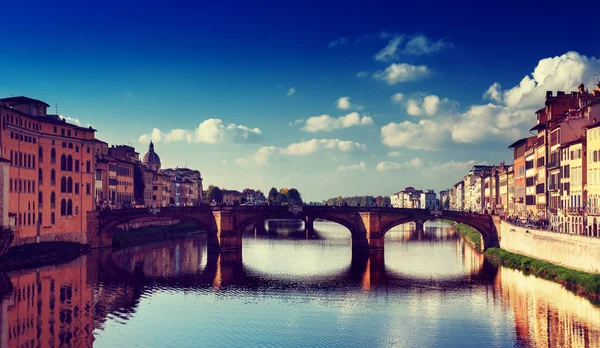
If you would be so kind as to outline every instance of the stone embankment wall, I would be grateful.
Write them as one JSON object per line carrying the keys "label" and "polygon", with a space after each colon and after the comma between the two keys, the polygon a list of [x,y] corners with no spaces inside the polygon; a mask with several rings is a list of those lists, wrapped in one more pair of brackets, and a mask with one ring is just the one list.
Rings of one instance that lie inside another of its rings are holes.
{"label": "stone embankment wall", "polygon": [[591,237],[551,232],[516,226],[502,220],[500,234],[500,247],[505,250],[542,260],[565,267],[592,273],[600,273],[600,238],[595,238]]}

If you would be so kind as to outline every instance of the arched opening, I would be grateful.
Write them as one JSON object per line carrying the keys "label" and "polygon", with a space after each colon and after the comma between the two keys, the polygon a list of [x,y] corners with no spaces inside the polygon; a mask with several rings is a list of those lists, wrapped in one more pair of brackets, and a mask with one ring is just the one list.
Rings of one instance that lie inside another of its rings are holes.
{"label": "arched opening", "polygon": [[54,168],[53,170],[52,168],[50,177],[50,182],[51,186],[55,186],[56,184],[56,174]]}
{"label": "arched opening", "polygon": [[42,186],[43,184],[43,172],[41,167],[39,168],[38,169],[38,186]]}
{"label": "arched opening", "polygon": [[65,199],[63,199],[61,200],[60,211],[60,215],[62,216],[66,216],[67,210],[67,204]]}
{"label": "arched opening", "polygon": [[67,159],[65,155],[63,155],[65,154],[61,155],[60,166],[60,170],[62,171],[66,171],[67,169]]}
{"label": "arched opening", "polygon": [[38,208],[41,209],[43,208],[43,195],[42,191],[39,191],[38,194]]}
{"label": "arched opening", "polygon": [[56,196],[54,191],[52,191],[50,197],[50,208],[53,209],[55,208],[56,202]]}
{"label": "arched opening", "polygon": [[70,154],[67,158],[67,171],[73,171],[73,159],[71,155]]}
{"label": "arched opening", "polygon": [[67,203],[67,210],[66,215],[68,216],[72,216],[73,214],[73,204],[71,199],[69,199]]}
{"label": "arched opening", "polygon": [[71,177],[70,176],[67,180],[67,193],[72,193],[73,191],[73,182]]}
{"label": "arched opening", "polygon": [[51,150],[51,154],[50,156],[51,162],[52,164],[56,163],[56,151],[53,147]]}
{"label": "arched opening", "polygon": [[67,193],[67,181],[65,177],[62,177],[61,179],[60,188],[60,192],[63,193]]}

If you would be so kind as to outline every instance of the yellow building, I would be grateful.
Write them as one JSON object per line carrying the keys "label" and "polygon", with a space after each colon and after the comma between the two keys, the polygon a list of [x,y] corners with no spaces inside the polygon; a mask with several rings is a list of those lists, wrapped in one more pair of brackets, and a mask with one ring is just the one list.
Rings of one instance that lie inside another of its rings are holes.
{"label": "yellow building", "polygon": [[561,197],[567,216],[564,218],[562,231],[567,233],[576,234],[584,234],[585,228],[583,216],[583,209],[587,198],[584,189],[586,183],[587,173],[586,148],[586,138],[584,137],[565,144],[561,145],[561,167],[563,176],[561,180],[563,187],[563,192]]}
{"label": "yellow building", "polygon": [[586,131],[587,147],[587,178],[588,178],[586,186],[587,196],[587,207],[586,211],[587,215],[588,229],[587,234],[594,236],[599,236],[600,210],[600,122],[597,122],[587,127]]}

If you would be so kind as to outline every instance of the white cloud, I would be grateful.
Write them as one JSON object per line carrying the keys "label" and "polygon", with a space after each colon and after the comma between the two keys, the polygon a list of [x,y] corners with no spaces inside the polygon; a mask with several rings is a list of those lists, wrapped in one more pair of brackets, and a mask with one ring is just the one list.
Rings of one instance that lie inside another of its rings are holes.
{"label": "white cloud", "polygon": [[396,94],[392,95],[390,99],[395,103],[399,103],[404,100],[404,94],[402,93],[394,93]]}
{"label": "white cloud", "polygon": [[350,97],[346,96],[342,97],[340,97],[336,102],[337,109],[338,108],[344,110],[350,109],[352,107],[352,103],[350,101]]}
{"label": "white cloud", "polygon": [[236,159],[236,164],[247,166],[261,166],[266,164],[273,158],[277,156],[306,156],[311,155],[320,151],[329,150],[334,150],[343,153],[349,153],[357,151],[367,151],[366,145],[361,143],[336,139],[312,139],[310,140],[291,144],[284,148],[279,148],[272,146],[265,146],[261,147],[250,156]]}
{"label": "white cloud", "polygon": [[508,90],[504,90],[503,101],[506,106],[512,108],[535,108],[536,110],[543,105],[546,91],[567,91],[576,91],[579,84],[583,83],[589,86],[594,84],[594,75],[600,71],[600,60],[593,57],[587,57],[576,52],[571,51],[559,56],[549,58],[541,59],[530,76],[525,76],[518,85]]}
{"label": "white cloud", "polygon": [[418,66],[404,63],[393,63],[383,71],[376,72],[373,76],[375,79],[379,79],[384,81],[391,85],[401,82],[406,82],[418,80],[426,78],[430,76],[431,72],[427,66],[423,65]]}
{"label": "white cloud", "polygon": [[61,115],[60,117],[68,123],[74,124],[80,126],[80,120],[76,118],[66,117],[65,117]]}
{"label": "white cloud", "polygon": [[357,164],[349,165],[342,165],[338,166],[337,170],[340,171],[364,171],[366,170],[366,166],[365,162],[362,161]]}
{"label": "white cloud", "polygon": [[318,116],[314,116],[307,119],[304,126],[301,130],[308,132],[320,132],[318,131],[330,132],[337,129],[343,128],[347,128],[355,126],[361,126],[372,125],[373,121],[371,117],[362,115],[362,118],[356,111],[338,118],[334,118],[329,115],[325,114]]}
{"label": "white cloud", "polygon": [[369,75],[367,74],[369,73],[362,71],[360,72],[359,72],[355,75],[359,78],[363,78]]}
{"label": "white cloud", "polygon": [[417,55],[431,54],[439,52],[450,45],[442,40],[434,42],[423,35],[419,35],[412,38],[407,42],[403,51],[404,54]]}
{"label": "white cloud", "polygon": [[328,46],[331,48],[332,48],[339,45],[344,45],[348,43],[349,41],[349,39],[345,37],[340,37],[330,42]]}
{"label": "white cloud", "polygon": [[379,61],[387,62],[393,59],[397,58],[398,46],[404,41],[404,36],[400,35],[395,37],[380,51],[373,57]]}
{"label": "white cloud", "polygon": [[484,94],[483,97],[484,99],[488,99],[494,102],[501,103],[502,101],[501,85],[497,82],[494,82],[488,89]]}
{"label": "white cloud", "polygon": [[300,156],[309,155],[324,149],[335,149],[345,153],[357,151],[359,150],[366,151],[366,145],[361,143],[349,141],[344,141],[337,139],[314,139],[302,142],[289,144],[286,148],[280,149],[280,153],[286,155],[293,155]]}
{"label": "white cloud", "polygon": [[260,141],[262,134],[261,130],[257,128],[251,128],[241,125],[237,125],[230,123],[224,123],[219,119],[207,119],[199,124],[198,127],[192,130],[182,129],[174,129],[166,133],[155,127],[150,134],[144,134],[137,139],[144,144],[151,140],[154,142],[171,142],[184,141],[188,143],[206,143],[210,144],[227,143],[251,143]]}
{"label": "white cloud", "polygon": [[405,121],[401,123],[391,123],[381,128],[382,143],[391,147],[403,147],[418,150],[437,150],[444,141],[449,138],[448,133],[448,125],[440,120],[433,121],[429,119],[422,119],[417,123],[413,123],[409,121]]}
{"label": "white cloud", "polygon": [[289,89],[287,93],[287,96],[292,96],[294,93],[295,95],[296,89],[293,87]]}
{"label": "white cloud", "polygon": [[416,99],[412,98],[407,100],[405,104],[406,110],[409,115],[414,116],[423,116],[421,115],[433,116],[437,114],[441,105],[449,109],[453,108],[453,103],[449,99],[445,98],[441,99],[435,95],[428,95],[420,99]]}
{"label": "white cloud", "polygon": [[402,163],[398,162],[382,161],[377,164],[376,170],[381,172],[385,171],[400,170],[410,168],[417,168],[422,166],[423,162],[419,157],[416,157],[411,160],[407,162]]}
{"label": "white cloud", "polygon": [[401,156],[401,152],[396,151],[392,151],[387,154],[388,157],[399,157]]}
{"label": "white cloud", "polygon": [[258,149],[253,155],[247,158],[240,158],[236,159],[235,163],[240,165],[249,166],[260,166],[264,165],[268,163],[270,158],[276,154],[277,154],[278,150],[275,146],[263,146]]}
{"label": "white cloud", "polygon": [[288,125],[288,126],[292,126],[297,125],[303,123],[304,123],[305,120],[303,119],[298,119],[293,122],[289,122]]}
{"label": "white cloud", "polygon": [[568,52],[562,55],[550,58],[541,59],[530,76],[526,76],[514,87],[501,91],[501,85],[494,83],[483,95],[497,102],[480,105],[470,105],[462,114],[453,110],[456,105],[449,101],[450,108],[443,104],[447,99],[439,99],[431,98],[428,103],[416,101],[405,104],[408,113],[414,115],[430,114],[437,109],[436,123],[426,120],[414,122],[391,123],[381,128],[382,143],[391,147],[404,147],[412,149],[433,150],[438,149],[447,141],[451,140],[457,143],[473,143],[491,140],[512,141],[527,135],[529,130],[536,122],[535,110],[544,106],[545,95],[547,90],[556,92],[558,90],[568,93],[577,89],[581,82],[588,86],[593,85],[594,72],[600,71],[600,60],[593,57],[587,57],[576,52]]}
{"label": "white cloud", "polygon": [[470,169],[474,165],[479,164],[484,165],[488,163],[484,161],[483,162],[479,162],[475,160],[463,161],[458,161],[453,160],[437,165],[433,165],[430,169],[440,171],[443,173],[449,172],[464,172]]}

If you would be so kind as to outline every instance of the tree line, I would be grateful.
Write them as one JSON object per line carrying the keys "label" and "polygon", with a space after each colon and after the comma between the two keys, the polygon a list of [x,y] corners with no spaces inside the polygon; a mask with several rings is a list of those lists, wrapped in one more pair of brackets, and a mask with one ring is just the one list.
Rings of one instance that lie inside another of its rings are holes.
{"label": "tree line", "polygon": [[365,196],[342,197],[340,196],[328,199],[322,202],[324,205],[335,206],[367,206],[390,207],[391,203],[390,197],[386,196],[370,196]]}
{"label": "tree line", "polygon": [[[294,188],[283,188],[279,189],[272,187],[268,193],[267,202],[272,205],[302,205],[302,198],[300,192]],[[217,186],[210,185],[206,195],[209,202],[215,202],[218,204],[222,203],[223,199],[223,191]],[[263,195],[260,190],[244,189],[240,198],[241,201],[236,203],[241,204],[245,203],[247,193]]]}

